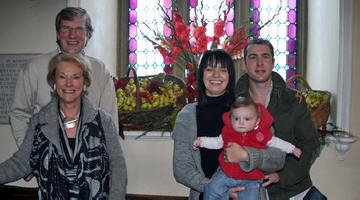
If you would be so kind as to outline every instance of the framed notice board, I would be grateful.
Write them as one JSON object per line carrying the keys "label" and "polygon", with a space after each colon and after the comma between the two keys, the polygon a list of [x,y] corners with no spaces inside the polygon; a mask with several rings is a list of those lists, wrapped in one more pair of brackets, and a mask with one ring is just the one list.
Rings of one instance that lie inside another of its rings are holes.
{"label": "framed notice board", "polygon": [[0,124],[8,124],[9,122],[8,112],[9,112],[13,99],[16,83],[20,70],[25,64],[29,59],[40,54],[0,54]]}

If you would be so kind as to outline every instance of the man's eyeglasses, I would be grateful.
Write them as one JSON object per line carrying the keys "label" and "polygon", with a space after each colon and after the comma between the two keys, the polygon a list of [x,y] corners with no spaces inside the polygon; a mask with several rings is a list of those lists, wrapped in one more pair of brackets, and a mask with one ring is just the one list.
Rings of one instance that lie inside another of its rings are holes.
{"label": "man's eyeglasses", "polygon": [[85,31],[85,27],[73,27],[75,28],[68,26],[61,26],[60,29],[60,31],[68,33],[73,32],[71,31],[75,30],[75,33],[79,34],[84,32]]}

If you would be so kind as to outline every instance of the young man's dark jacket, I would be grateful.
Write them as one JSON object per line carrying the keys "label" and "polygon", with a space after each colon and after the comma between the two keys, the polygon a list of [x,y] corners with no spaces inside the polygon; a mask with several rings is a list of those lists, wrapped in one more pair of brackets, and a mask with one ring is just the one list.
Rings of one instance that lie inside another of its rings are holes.
{"label": "young man's dark jacket", "polygon": [[[272,89],[270,101],[267,108],[274,118],[275,135],[280,138],[285,140],[293,144],[302,150],[303,153],[299,159],[292,155],[287,155],[284,168],[278,171],[277,172],[280,178],[280,182],[272,184],[267,188],[269,193],[270,199],[283,200],[281,199],[287,200],[291,197],[307,189],[312,186],[312,182],[309,173],[310,168],[319,149],[319,144],[318,135],[311,118],[311,114],[307,107],[304,96],[302,99],[296,97],[296,93],[294,90],[287,88],[285,83],[281,76],[277,72],[272,72]],[[249,97],[249,78],[248,74],[244,74],[238,81],[236,86],[235,93],[236,97],[240,96]]]}

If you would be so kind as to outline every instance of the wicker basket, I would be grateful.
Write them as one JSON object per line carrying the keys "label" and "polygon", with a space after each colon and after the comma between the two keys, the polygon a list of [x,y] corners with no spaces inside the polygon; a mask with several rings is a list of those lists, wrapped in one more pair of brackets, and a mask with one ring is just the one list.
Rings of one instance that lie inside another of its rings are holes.
{"label": "wicker basket", "polygon": [[293,76],[287,80],[287,86],[295,80],[300,80],[304,87],[303,89],[297,89],[297,91],[301,93],[307,91],[313,91],[318,92],[324,95],[325,96],[325,100],[320,104],[318,108],[317,108],[311,112],[313,121],[316,129],[318,129],[323,126],[326,125],[330,112],[330,103],[331,93],[327,91],[321,90],[312,90],[312,89],[304,77],[300,75],[295,75]]}
{"label": "wicker basket", "polygon": [[[170,116],[175,111],[179,111],[185,104],[185,95],[184,93],[176,99],[176,105],[171,105],[159,107],[151,109],[140,109],[140,89],[139,82],[143,79],[156,80],[162,83],[165,83],[171,81],[179,85],[181,89],[185,89],[185,82],[181,79],[173,75],[167,74],[162,73],[157,75],[147,76],[138,77],[134,68],[130,67],[128,71],[127,76],[119,79],[113,80],[116,82],[120,80],[124,80],[128,81],[133,78],[135,83],[136,89],[136,105],[135,110],[127,111],[119,110],[119,119],[120,135],[123,130],[142,130],[146,132],[155,130],[166,131],[171,131]],[[133,77],[128,77],[132,71]]]}

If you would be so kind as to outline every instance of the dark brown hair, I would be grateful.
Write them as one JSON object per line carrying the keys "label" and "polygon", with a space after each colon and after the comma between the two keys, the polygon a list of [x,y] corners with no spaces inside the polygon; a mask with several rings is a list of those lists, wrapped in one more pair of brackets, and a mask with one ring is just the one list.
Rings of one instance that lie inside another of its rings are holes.
{"label": "dark brown hair", "polygon": [[208,100],[206,94],[206,89],[205,85],[203,81],[204,71],[206,67],[211,66],[211,67],[216,68],[219,63],[222,68],[227,68],[227,69],[229,76],[229,81],[227,87],[226,85],[226,89],[227,99],[225,103],[229,108],[230,106],[234,100],[235,75],[235,71],[233,62],[231,56],[225,51],[221,49],[213,49],[205,51],[205,52],[201,58],[198,71],[197,72],[197,78],[199,99],[198,100],[199,104],[207,104]]}
{"label": "dark brown hair", "polygon": [[256,116],[260,115],[259,114],[258,106],[256,104],[252,99],[244,97],[238,97],[233,103],[231,106],[230,112],[232,112],[232,110],[243,107],[253,107],[256,113]]}

